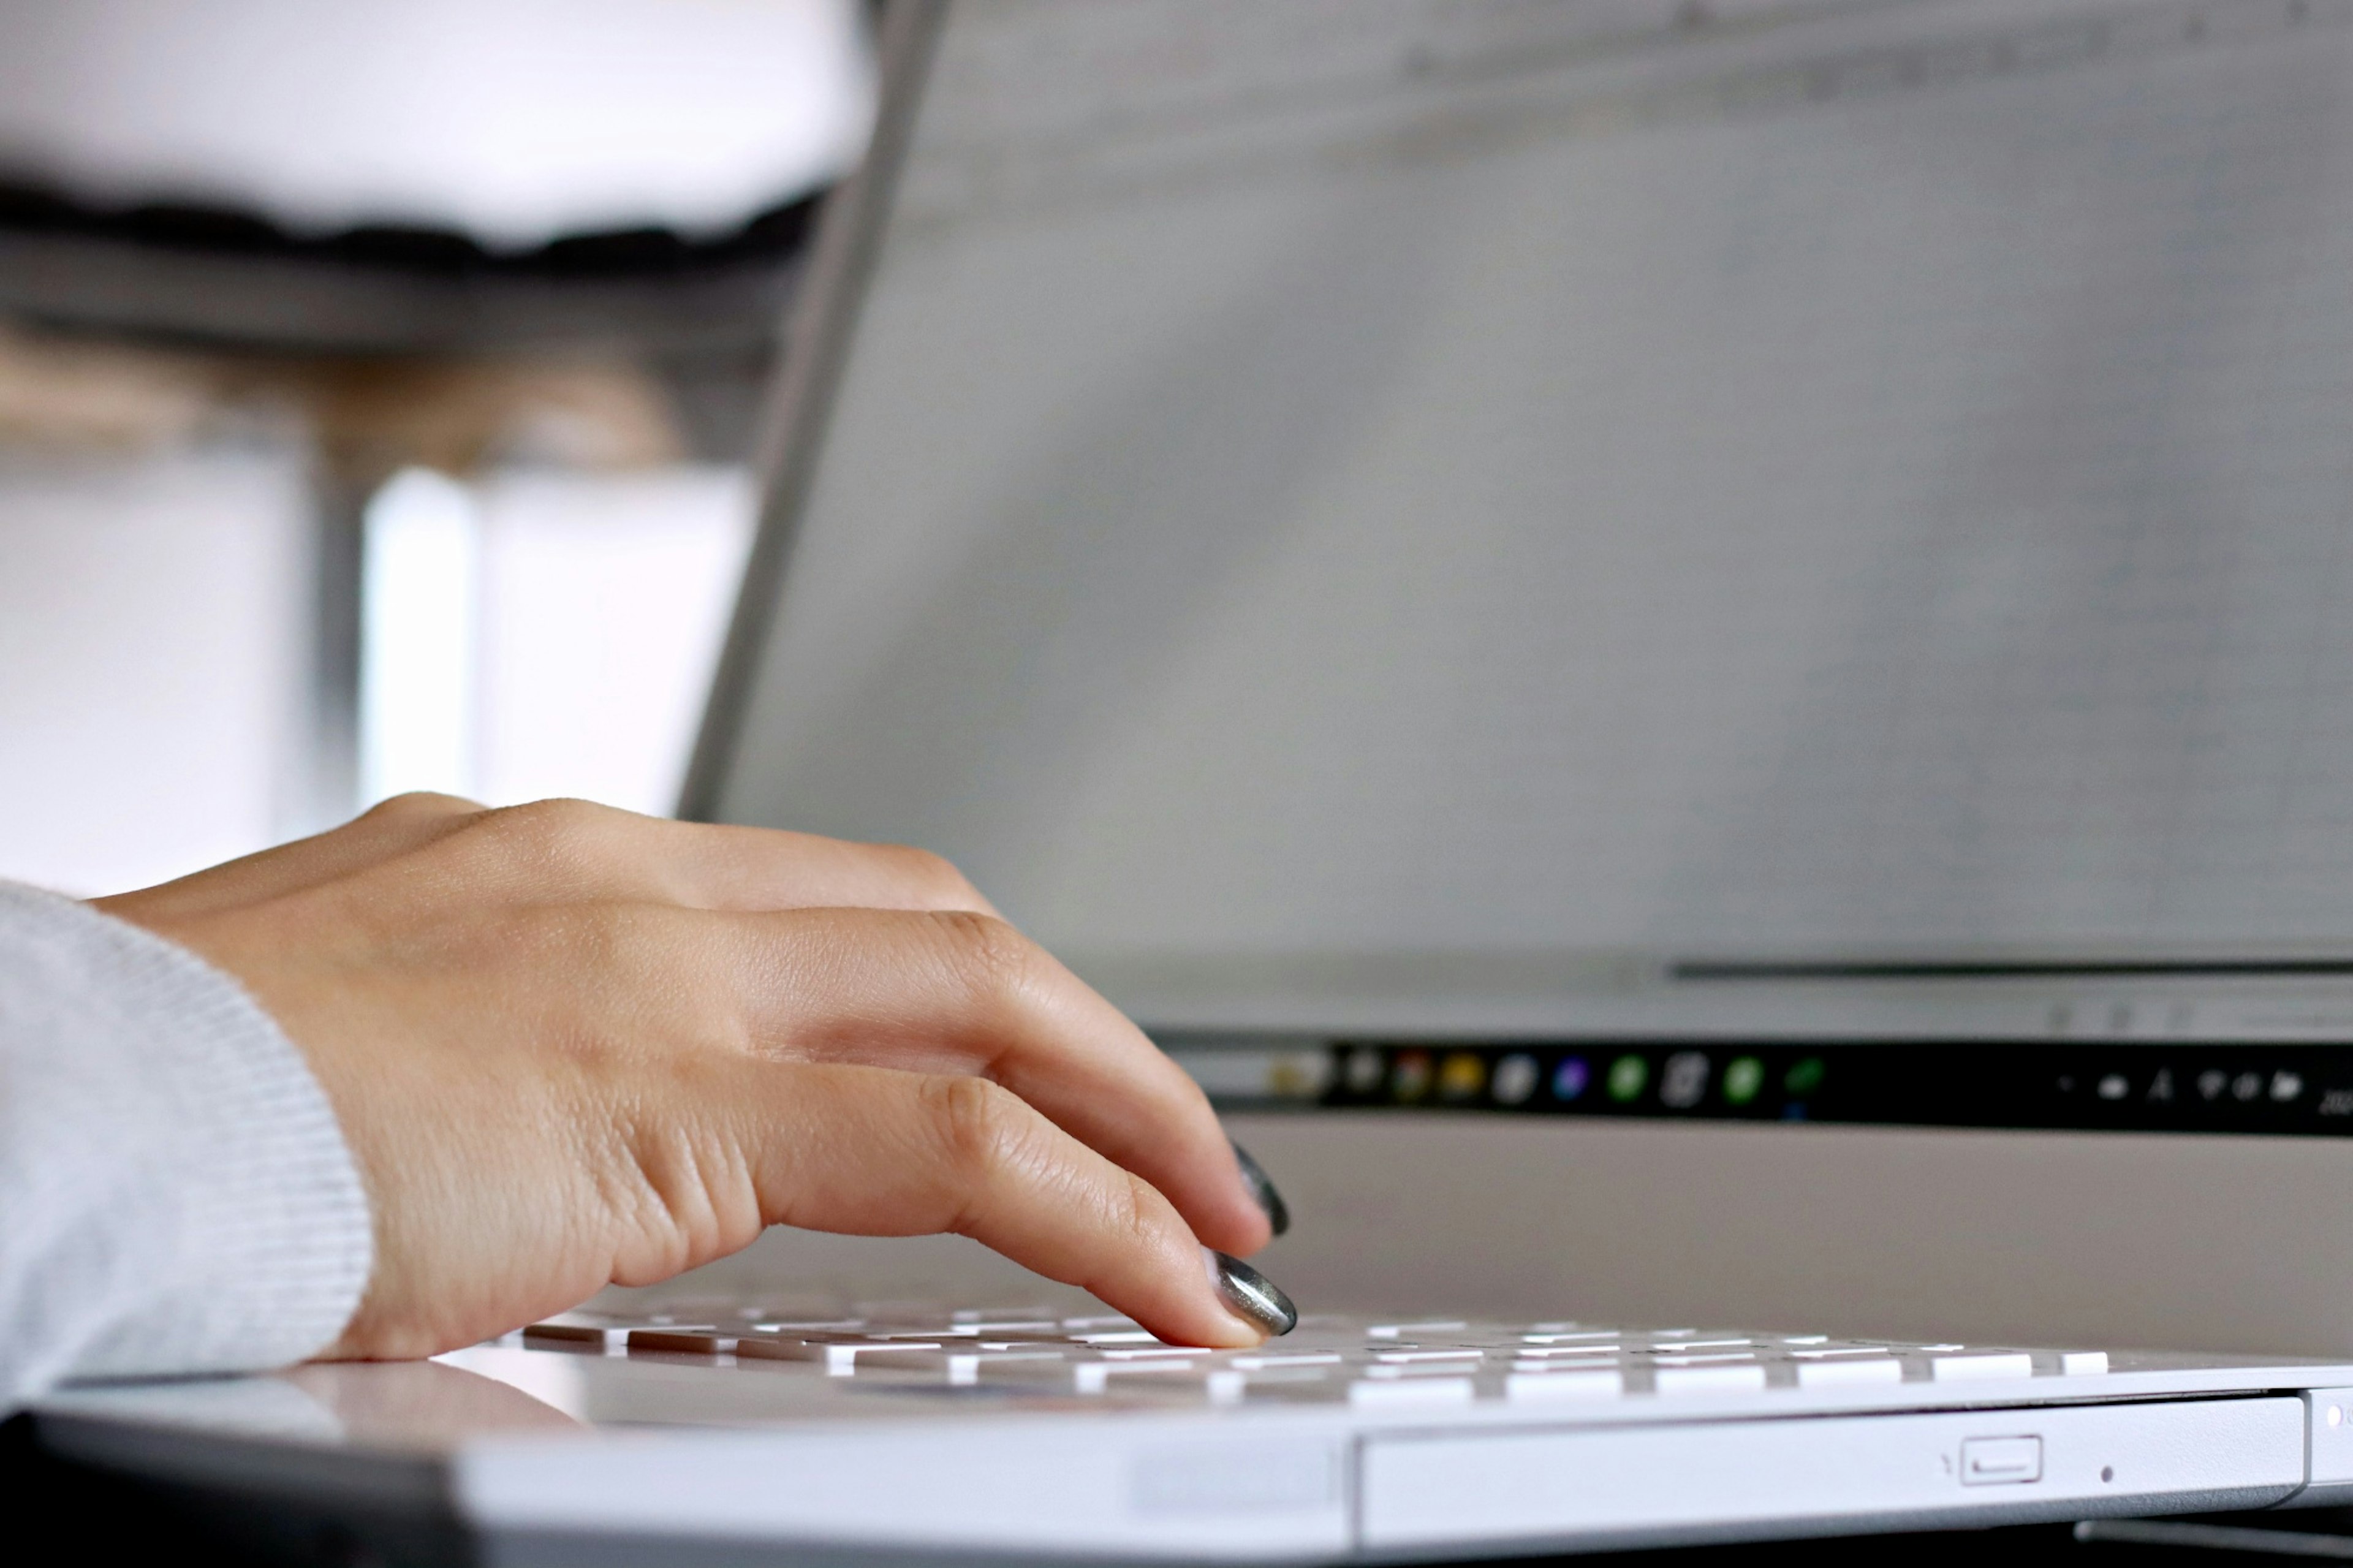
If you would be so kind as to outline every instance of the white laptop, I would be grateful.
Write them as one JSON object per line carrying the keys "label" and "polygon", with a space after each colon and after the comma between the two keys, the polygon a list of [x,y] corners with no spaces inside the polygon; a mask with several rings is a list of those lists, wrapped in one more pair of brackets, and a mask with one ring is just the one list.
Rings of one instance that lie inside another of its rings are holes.
{"label": "white laptop", "polygon": [[1294,1333],[1248,1353],[1176,1347],[959,1243],[867,1243],[776,1233],[745,1257],[426,1364],[305,1368],[269,1378],[69,1391],[41,1413],[41,1440],[83,1461],[370,1529],[470,1535],[490,1561],[1403,1560],[2353,1501],[2353,0],[906,0],[879,13],[885,81],[874,155],[826,210],[776,410],[765,519],[688,792],[687,813],[939,848],[1194,1069],[1286,1193],[1297,1224],[1261,1260],[1304,1312]]}

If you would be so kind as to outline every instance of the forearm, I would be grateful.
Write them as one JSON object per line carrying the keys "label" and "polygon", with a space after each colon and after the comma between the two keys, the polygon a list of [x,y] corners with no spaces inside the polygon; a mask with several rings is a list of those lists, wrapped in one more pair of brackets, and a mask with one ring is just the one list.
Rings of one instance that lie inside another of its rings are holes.
{"label": "forearm", "polygon": [[369,1276],[371,1247],[367,1199],[331,1106],[299,1051],[231,980],[161,938],[62,898],[0,883],[0,1410],[68,1378],[248,1369],[299,1360],[332,1342],[353,1310]]}

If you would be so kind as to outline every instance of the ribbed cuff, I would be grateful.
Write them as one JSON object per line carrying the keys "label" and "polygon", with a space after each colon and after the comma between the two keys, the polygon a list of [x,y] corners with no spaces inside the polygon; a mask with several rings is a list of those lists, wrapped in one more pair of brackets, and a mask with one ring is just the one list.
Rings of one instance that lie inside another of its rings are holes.
{"label": "ribbed cuff", "polygon": [[373,1267],[373,1240],[365,1189],[328,1099],[299,1050],[234,981],[174,943],[66,898],[0,884],[0,1192],[17,1211],[0,1224],[0,1264],[51,1286],[37,1298],[0,1300],[0,1328],[28,1333],[39,1364],[13,1367],[20,1394],[54,1379],[237,1370],[283,1364],[313,1354],[334,1339],[355,1309]]}

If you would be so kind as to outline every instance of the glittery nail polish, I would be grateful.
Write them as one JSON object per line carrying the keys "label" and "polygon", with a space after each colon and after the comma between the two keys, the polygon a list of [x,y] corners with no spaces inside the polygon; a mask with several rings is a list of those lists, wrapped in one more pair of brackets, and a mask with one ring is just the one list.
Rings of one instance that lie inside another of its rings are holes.
{"label": "glittery nail polish", "polygon": [[1243,1178],[1253,1198],[1267,1215],[1273,1235],[1280,1237],[1290,1228],[1290,1214],[1282,1196],[1264,1170],[1248,1151],[1229,1140],[1229,1143]]}
{"label": "glittery nail polish", "polygon": [[1271,1337],[1285,1334],[1297,1325],[1298,1314],[1290,1299],[1254,1268],[1238,1258],[1204,1247],[1205,1261],[1212,1281],[1224,1303],[1239,1315],[1264,1329]]}

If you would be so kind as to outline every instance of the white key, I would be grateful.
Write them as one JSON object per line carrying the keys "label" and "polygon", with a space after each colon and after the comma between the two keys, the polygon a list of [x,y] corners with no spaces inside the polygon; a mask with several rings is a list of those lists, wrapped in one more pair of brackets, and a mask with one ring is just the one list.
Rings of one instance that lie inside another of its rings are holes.
{"label": "white key", "polygon": [[1846,1345],[1810,1349],[1792,1349],[1787,1352],[1791,1359],[1802,1361],[1848,1357],[1880,1357],[1894,1353],[1884,1347],[1871,1345]]}
{"label": "white key", "polygon": [[939,1352],[942,1348],[938,1342],[834,1342],[792,1339],[768,1340],[747,1337],[737,1342],[736,1352],[739,1360],[770,1360],[822,1363],[828,1376],[852,1376],[861,1358],[881,1358],[886,1365],[891,1356]]}
{"label": "white key", "polygon": [[1506,1398],[1516,1403],[1558,1401],[1614,1397],[1623,1393],[1623,1379],[1616,1371],[1517,1371],[1505,1378]]}
{"label": "white key", "polygon": [[1071,1369],[1074,1391],[1082,1394],[1098,1394],[1105,1392],[1113,1378],[1128,1379],[1142,1377],[1177,1375],[1198,1375],[1201,1368],[1193,1362],[1176,1363],[1151,1361],[1140,1363],[1082,1363]]}
{"label": "white key", "polygon": [[1521,1336],[1523,1341],[1529,1343],[1565,1343],[1579,1342],[1608,1342],[1613,1345],[1623,1337],[1617,1330],[1592,1330],[1567,1331],[1532,1331]]}
{"label": "white key", "polygon": [[1466,1377],[1430,1377],[1391,1381],[1359,1380],[1350,1385],[1349,1397],[1352,1406],[1379,1410],[1423,1408],[1467,1405],[1473,1399],[1473,1381]]}
{"label": "white key", "polygon": [[1188,1360],[1216,1353],[1206,1348],[1155,1345],[1151,1347],[1114,1347],[1099,1349],[1095,1352],[1106,1360],[1123,1362],[1135,1362],[1163,1360]]}
{"label": "white key", "polygon": [[1339,1364],[1344,1358],[1338,1352],[1290,1354],[1259,1354],[1233,1356],[1228,1363],[1231,1367],[1247,1372],[1292,1367]]}
{"label": "white key", "polygon": [[1467,1331],[1469,1326],[1467,1321],[1431,1321],[1414,1322],[1367,1326],[1365,1331],[1368,1338],[1394,1340],[1411,1334],[1458,1332]]}
{"label": "white key", "polygon": [[1454,1362],[1473,1362],[1482,1360],[1485,1352],[1477,1349],[1430,1349],[1431,1350],[1389,1351],[1376,1352],[1375,1361],[1385,1363],[1407,1363],[1446,1361]]}
{"label": "white key", "polygon": [[1075,1381],[1074,1371],[1063,1358],[1050,1352],[998,1355],[956,1353],[950,1358],[949,1373],[950,1383],[960,1383],[968,1376],[973,1384],[1012,1383],[1039,1387],[1050,1387]]}
{"label": "white key", "polygon": [[1793,1346],[1805,1345],[1819,1345],[1827,1343],[1829,1336],[1820,1334],[1783,1336],[1780,1341],[1782,1344]]}
{"label": "white key", "polygon": [[2028,1378],[2033,1374],[2032,1356],[2024,1352],[1966,1355],[1944,1355],[1932,1357],[1930,1361],[1932,1374],[1936,1381],[1957,1381]]}
{"label": "white key", "polygon": [[1514,1355],[1523,1360],[1553,1360],[1568,1361],[1576,1359],[1590,1360],[1615,1356],[1620,1352],[1617,1344],[1564,1345],[1523,1346],[1515,1349]]}
{"label": "white key", "polygon": [[1158,1345],[1162,1343],[1155,1335],[1139,1329],[1072,1332],[1069,1337],[1073,1341],[1092,1345]]}
{"label": "white key", "polygon": [[1762,1365],[1753,1363],[1693,1366],[1663,1366],[1654,1373],[1654,1386],[1660,1394],[1759,1390],[1766,1386],[1766,1371]]}
{"label": "white key", "polygon": [[1662,1354],[1654,1357],[1651,1364],[1663,1367],[1676,1367],[1751,1363],[1757,1359],[1752,1352],[1718,1352],[1699,1355]]}
{"label": "white key", "polygon": [[1364,1378],[1377,1380],[1428,1379],[1435,1377],[1460,1376],[1470,1369],[1464,1363],[1444,1363],[1403,1364],[1377,1364],[1365,1367],[1361,1374]]}
{"label": "white key", "polygon": [[1815,1387],[1900,1383],[1903,1378],[1902,1364],[1894,1358],[1883,1355],[1867,1359],[1847,1357],[1803,1362],[1797,1366],[1797,1379],[1801,1387]]}
{"label": "white key", "polygon": [[2063,1352],[2061,1358],[2061,1369],[2063,1374],[2071,1376],[2106,1374],[2110,1369],[2108,1353],[2102,1351]]}

